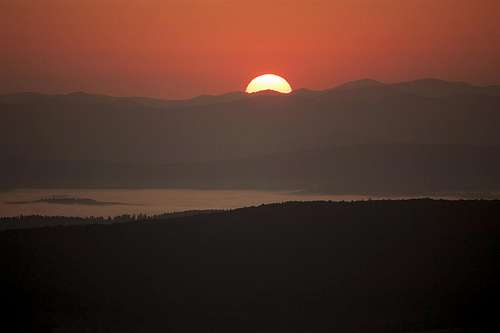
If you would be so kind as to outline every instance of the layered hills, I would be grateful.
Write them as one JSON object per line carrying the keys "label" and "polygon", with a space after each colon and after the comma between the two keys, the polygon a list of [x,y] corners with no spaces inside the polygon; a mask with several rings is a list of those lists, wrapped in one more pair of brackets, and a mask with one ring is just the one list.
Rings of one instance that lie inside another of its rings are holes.
{"label": "layered hills", "polygon": [[[267,185],[278,169],[283,179],[294,178],[296,185],[286,179],[286,187],[316,188],[337,186],[321,185],[336,176],[348,184],[360,174],[365,185],[393,176],[419,179],[429,177],[428,183],[448,177],[473,181],[454,182],[455,187],[489,190],[499,184],[491,170],[498,166],[498,146],[500,142],[500,86],[476,86],[461,82],[450,82],[433,79],[424,80],[387,84],[371,80],[360,80],[322,91],[300,89],[286,95],[263,92],[250,95],[238,92],[215,96],[204,95],[187,100],[166,101],[157,99],[134,97],[116,97],[78,93],[63,95],[48,95],[25,93],[0,96],[0,138],[2,166],[2,186],[37,186],[54,182],[61,186],[98,183],[100,178],[107,179],[108,164],[119,165],[118,174],[129,175],[133,186],[149,186],[156,183],[161,186],[248,187],[246,183]],[[68,165],[85,165],[89,177],[79,179]],[[393,190],[376,184],[368,190]],[[63,175],[55,180],[50,180],[47,172]],[[66,173],[75,175],[71,181],[63,180]],[[184,170],[196,170],[189,174],[177,175]],[[408,182],[407,191],[418,190]],[[161,170],[144,174],[143,169]],[[358,191],[360,186],[342,190]],[[29,170],[36,169],[41,175]]]}

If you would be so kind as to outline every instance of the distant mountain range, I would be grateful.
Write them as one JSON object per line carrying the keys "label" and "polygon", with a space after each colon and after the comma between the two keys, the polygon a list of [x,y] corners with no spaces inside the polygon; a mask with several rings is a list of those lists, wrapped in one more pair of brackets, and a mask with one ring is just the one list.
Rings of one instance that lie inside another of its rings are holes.
{"label": "distant mountain range", "polygon": [[[500,86],[477,86],[459,82],[425,79],[417,81],[387,84],[372,80],[360,80],[322,91],[299,89],[288,95],[266,91],[250,95],[242,92],[235,92],[217,96],[205,95],[186,100],[165,100],[137,97],[115,97],[77,92],[65,95],[47,95],[32,93],[0,95],[0,146],[2,166],[0,183],[2,187],[53,183],[61,185],[72,183],[81,185],[98,183],[103,179],[118,186],[131,182],[135,185],[162,184],[166,186],[250,187],[284,187],[328,188],[338,187],[340,182],[351,188],[357,175],[376,177],[379,184],[382,176],[414,177],[415,186],[424,178],[434,185],[451,177],[450,186],[456,188],[490,189],[500,183],[491,168],[498,166],[500,141]],[[86,165],[82,179],[73,178],[75,165]],[[155,172],[139,176],[137,172],[151,169],[162,175],[154,178]],[[375,185],[369,190],[390,190],[395,187]],[[107,176],[109,172],[124,178],[112,180]],[[365,188],[373,181],[366,179],[360,188]],[[119,171],[105,165],[120,165]]]}

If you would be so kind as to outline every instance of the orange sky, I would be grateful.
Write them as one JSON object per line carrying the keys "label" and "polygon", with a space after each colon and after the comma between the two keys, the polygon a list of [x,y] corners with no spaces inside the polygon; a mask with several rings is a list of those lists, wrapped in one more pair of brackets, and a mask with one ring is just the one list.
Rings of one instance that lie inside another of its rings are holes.
{"label": "orange sky", "polygon": [[228,0],[0,0],[0,93],[19,91],[35,91],[53,93],[80,91],[118,95],[133,95],[181,98],[202,94],[243,90],[251,77],[269,72],[285,76],[293,86],[323,89],[349,80],[371,78],[389,82],[430,77],[486,84],[500,83],[500,0],[258,0],[250,1]]}

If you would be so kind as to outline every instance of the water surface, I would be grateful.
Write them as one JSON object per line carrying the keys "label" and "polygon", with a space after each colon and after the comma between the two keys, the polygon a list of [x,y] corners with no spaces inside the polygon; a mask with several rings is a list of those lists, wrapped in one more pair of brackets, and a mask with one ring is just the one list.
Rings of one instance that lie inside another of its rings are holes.
{"label": "water surface", "polygon": [[[0,216],[37,215],[79,216],[83,217],[94,216],[115,216],[125,214],[156,214],[189,210],[212,209],[227,209],[278,202],[291,201],[303,201],[326,200],[343,201],[393,198],[408,198],[423,197],[414,195],[392,197],[386,196],[358,195],[317,194],[300,192],[278,191],[234,190],[199,190],[177,189],[16,189],[8,191],[0,192]],[[435,195],[430,197],[453,199],[468,198],[465,194],[459,195]],[[71,198],[76,200],[60,200],[60,198]]]}

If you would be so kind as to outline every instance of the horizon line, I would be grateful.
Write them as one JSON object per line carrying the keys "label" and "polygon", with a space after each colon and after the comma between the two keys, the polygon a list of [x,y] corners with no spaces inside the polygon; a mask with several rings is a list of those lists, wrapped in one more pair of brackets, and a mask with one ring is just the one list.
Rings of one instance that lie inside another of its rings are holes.
{"label": "horizon line", "polygon": [[[77,90],[66,92],[51,93],[28,90],[20,90],[22,91],[0,92],[0,97],[25,94],[49,96],[66,96],[79,94],[84,95],[97,96],[113,98],[144,98],[167,102],[184,101],[202,97],[215,97],[239,93],[246,95],[251,95],[256,93],[248,93],[243,90],[236,90],[219,93],[203,93],[189,97],[179,98],[167,98],[148,95],[119,95],[81,90]],[[386,82],[370,78],[363,78],[341,82],[341,83],[322,89],[314,89],[306,87],[302,87],[294,89],[289,93],[282,95],[293,95],[294,92],[308,90],[306,91],[318,92],[332,90],[352,83],[367,82],[369,81],[376,84],[389,85],[394,85],[408,83],[414,83],[424,81],[444,82],[454,84],[462,84],[474,87],[480,87],[484,88],[495,87],[500,87],[500,83],[490,84],[479,84],[461,80],[449,80],[433,77],[423,77],[418,79]],[[262,92],[274,91],[272,90],[263,90]]]}

